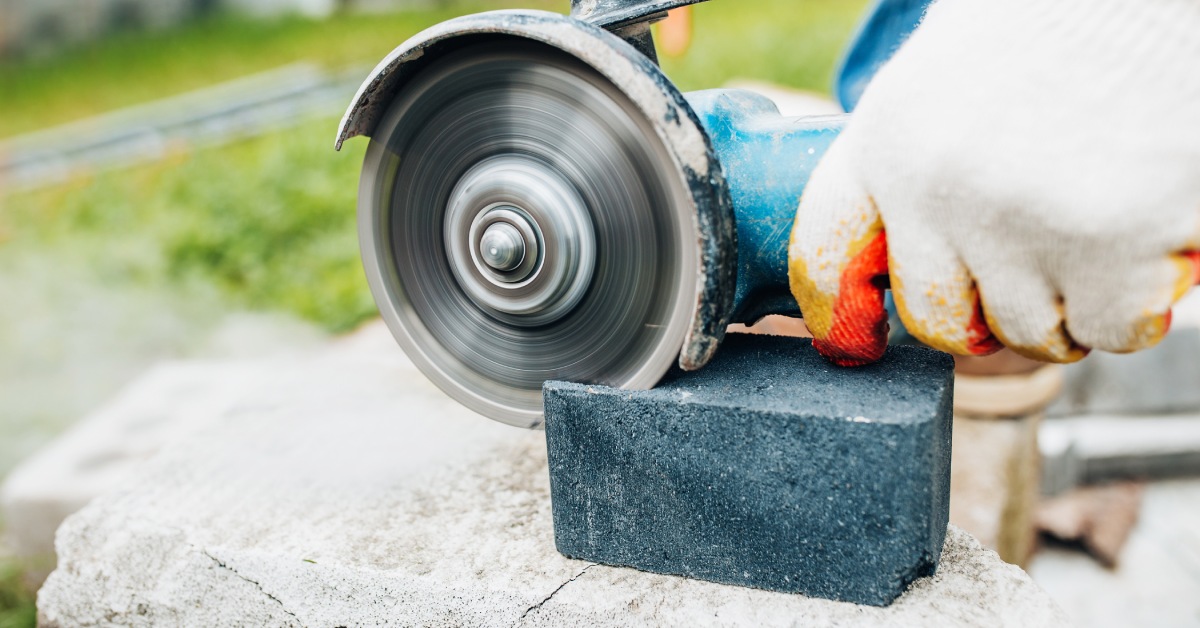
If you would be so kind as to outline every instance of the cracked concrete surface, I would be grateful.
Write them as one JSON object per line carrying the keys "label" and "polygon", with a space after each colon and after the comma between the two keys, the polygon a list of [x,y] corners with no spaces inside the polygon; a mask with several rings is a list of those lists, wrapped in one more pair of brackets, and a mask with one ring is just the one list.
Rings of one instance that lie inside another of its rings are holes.
{"label": "cracked concrete surface", "polygon": [[227,570],[236,576],[255,586],[264,595],[269,599],[279,604],[280,608],[288,615],[298,621],[299,618],[293,613],[285,608],[283,601],[277,598],[269,592],[258,582],[244,576],[205,550],[200,550],[211,559],[221,568]]}
{"label": "cracked concrete surface", "polygon": [[596,563],[592,563],[583,568],[580,572],[558,587],[546,597],[524,611],[514,626],[516,628],[524,624],[525,619],[531,612],[535,612],[541,609],[545,604],[549,602],[561,591],[566,587],[580,578],[591,568],[599,565]]}
{"label": "cracked concrete surface", "polygon": [[225,406],[201,428],[149,460],[122,488],[92,502],[60,527],[56,545],[60,564],[38,596],[42,626],[395,626],[730,625],[820,625],[853,622],[869,625],[1062,625],[1062,615],[1021,570],[1004,564],[961,531],[950,530],[940,573],[918,582],[893,606],[881,609],[686,580],[569,560],[554,550],[543,433],[511,429],[471,414],[434,389],[399,353],[379,329],[309,359],[265,361],[243,399]]}

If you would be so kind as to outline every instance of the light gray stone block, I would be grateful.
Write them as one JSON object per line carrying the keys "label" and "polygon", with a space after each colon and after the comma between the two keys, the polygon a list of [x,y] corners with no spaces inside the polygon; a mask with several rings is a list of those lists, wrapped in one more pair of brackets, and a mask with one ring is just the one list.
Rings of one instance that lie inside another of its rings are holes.
{"label": "light gray stone block", "polygon": [[555,551],[543,433],[514,430],[471,414],[441,394],[401,357],[332,354],[273,367],[244,397],[142,466],[122,488],[93,502],[62,525],[57,540],[59,566],[39,594],[41,625],[210,626],[214,625],[401,626],[723,625],[728,626],[801,625],[1062,625],[1062,613],[1020,569],[1005,564],[961,531],[950,529],[937,576],[917,581],[893,606],[882,609],[649,574],[566,559]]}

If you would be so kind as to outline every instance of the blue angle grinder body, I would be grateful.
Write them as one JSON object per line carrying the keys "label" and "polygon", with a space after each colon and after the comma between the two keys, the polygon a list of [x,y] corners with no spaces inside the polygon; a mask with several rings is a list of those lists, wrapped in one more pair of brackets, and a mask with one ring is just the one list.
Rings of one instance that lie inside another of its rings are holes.
{"label": "blue angle grinder body", "polygon": [[[340,125],[336,146],[357,135],[370,137],[359,190],[359,231],[364,267],[381,314],[401,346],[425,375],[454,398],[485,416],[524,428],[542,425],[542,383],[562,380],[632,389],[651,389],[670,368],[700,369],[713,357],[730,322],[751,323],[769,314],[800,315],[788,288],[787,251],[794,214],[807,180],[849,115],[784,118],[770,99],[749,91],[720,89],[681,94],[657,65],[650,25],[671,9],[703,0],[573,0],[571,16],[538,11],[496,11],[466,16],[431,27],[393,50],[363,84]],[[878,0],[844,58],[835,93],[849,112],[874,74],[918,24],[929,0]]]}

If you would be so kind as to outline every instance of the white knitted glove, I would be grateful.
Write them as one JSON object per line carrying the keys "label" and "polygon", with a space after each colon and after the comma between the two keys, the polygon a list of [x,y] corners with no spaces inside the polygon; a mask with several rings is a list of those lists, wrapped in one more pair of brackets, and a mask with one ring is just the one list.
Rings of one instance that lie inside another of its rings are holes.
{"label": "white knitted glove", "polygon": [[996,339],[1024,356],[1064,363],[1080,359],[1091,348],[1124,353],[1151,346],[1167,332],[1170,306],[1196,282],[1200,245],[1200,0],[938,0],[916,32],[870,84],[846,128],[815,171],[800,204],[789,253],[792,289],[823,354],[843,365],[865,364],[882,356],[886,331],[880,275],[888,272],[900,316],[912,335],[931,346],[957,354],[986,354],[999,348]]}

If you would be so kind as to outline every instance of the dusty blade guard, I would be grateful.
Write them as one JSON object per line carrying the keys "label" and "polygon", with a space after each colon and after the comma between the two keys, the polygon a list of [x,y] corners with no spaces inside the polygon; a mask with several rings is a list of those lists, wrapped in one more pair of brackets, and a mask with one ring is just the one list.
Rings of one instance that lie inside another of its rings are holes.
{"label": "dusty blade guard", "polygon": [[652,388],[675,362],[687,370],[704,366],[720,342],[732,305],[736,248],[732,207],[718,161],[692,110],[655,64],[619,38],[586,23],[551,13],[502,11],[465,17],[436,26],[396,49],[361,88],[342,125],[337,142],[356,135],[371,136],[360,185],[359,226],[364,265],[373,294],[393,335],[424,374],[457,400],[488,417],[522,427],[541,426],[541,384],[550,378],[636,389]]}

